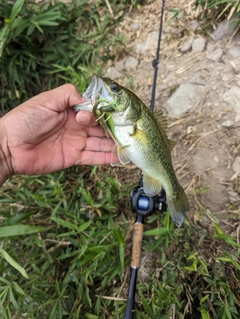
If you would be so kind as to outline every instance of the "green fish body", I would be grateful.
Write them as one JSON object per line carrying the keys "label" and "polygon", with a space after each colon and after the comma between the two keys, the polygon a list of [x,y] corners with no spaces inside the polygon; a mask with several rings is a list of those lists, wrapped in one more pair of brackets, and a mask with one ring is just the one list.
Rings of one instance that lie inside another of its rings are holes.
{"label": "green fish body", "polygon": [[[143,188],[146,195],[151,196],[157,195],[163,187],[166,192],[167,204],[172,220],[180,227],[184,219],[184,214],[189,208],[188,200],[183,189],[179,183],[175,174],[171,159],[171,150],[175,143],[167,139],[167,122],[161,111],[150,112],[148,108],[134,93],[118,84],[110,79],[99,78],[94,75],[90,87],[94,83],[98,82],[98,93],[94,92],[90,89],[87,93],[91,92],[91,103],[88,104],[89,108],[98,119],[103,128],[111,135],[117,147],[117,152],[120,162],[124,164],[131,162],[141,169],[143,174]],[[82,110],[81,104],[74,107],[76,111]],[[92,98],[95,94],[94,100]]]}

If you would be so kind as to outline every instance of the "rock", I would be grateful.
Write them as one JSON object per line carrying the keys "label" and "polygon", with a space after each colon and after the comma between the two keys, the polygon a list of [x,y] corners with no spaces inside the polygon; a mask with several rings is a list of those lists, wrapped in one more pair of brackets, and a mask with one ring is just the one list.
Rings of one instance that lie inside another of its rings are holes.
{"label": "rock", "polygon": [[156,48],[157,47],[157,43],[159,34],[158,31],[152,31],[147,37],[145,41],[138,43],[135,46],[135,52],[142,55],[146,53],[146,52],[152,48]]}
{"label": "rock", "polygon": [[191,31],[195,32],[199,26],[199,24],[196,20],[192,20],[188,25],[188,27]]}
{"label": "rock", "polygon": [[142,55],[146,53],[152,46],[152,44],[147,40],[144,41],[140,43],[137,43],[135,46],[135,51],[137,54],[141,54]]}
{"label": "rock", "polygon": [[198,102],[200,102],[203,95],[205,91],[205,87],[203,86],[189,83],[185,83],[180,85],[178,89],[177,89],[163,106],[165,107],[169,114],[173,115],[174,116],[180,116],[189,110],[194,109]]}
{"label": "rock", "polygon": [[150,35],[148,35],[146,40],[150,42],[154,48],[155,46],[156,48],[157,44],[159,35],[159,31],[154,31],[150,33],[148,34]]}
{"label": "rock", "polygon": [[227,73],[222,73],[221,75],[221,79],[225,82],[230,82],[231,78],[232,80],[233,75],[234,74],[230,73],[225,72]]}
{"label": "rock", "polygon": [[231,202],[235,202],[239,201],[239,197],[237,192],[232,191],[228,191],[229,198]]}
{"label": "rock", "polygon": [[180,49],[181,52],[184,53],[188,52],[191,48],[192,46],[192,42],[193,44],[194,39],[193,37],[189,37],[182,45]]}
{"label": "rock", "polygon": [[176,33],[176,35],[178,38],[182,38],[184,36],[184,32],[182,31],[180,31]]}
{"label": "rock", "polygon": [[133,22],[131,25],[131,30],[133,31],[137,31],[138,30],[140,26],[138,22]]}
{"label": "rock", "polygon": [[232,36],[233,34],[236,30],[239,24],[239,20],[238,22],[236,18],[232,18],[229,20],[225,20],[220,22],[215,31],[213,31],[211,35],[214,40],[216,41],[220,40],[225,37],[227,38]]}
{"label": "rock", "polygon": [[196,52],[202,52],[204,51],[206,42],[204,38],[200,37],[196,39],[195,39],[192,44],[192,50]]}
{"label": "rock", "polygon": [[208,42],[207,45],[206,49],[208,53],[212,53],[214,50],[214,44],[210,42]]}
{"label": "rock", "polygon": [[231,67],[232,65],[233,70],[236,74],[240,73],[240,67],[239,60],[232,60],[234,61],[230,61]]}
{"label": "rock", "polygon": [[231,47],[228,51],[228,52],[231,56],[235,58],[240,57],[240,47],[236,46]]}
{"label": "rock", "polygon": [[157,31],[153,31],[152,33],[151,31],[147,37],[147,40],[151,42],[155,45],[157,45],[158,38],[159,36],[159,32]]}
{"label": "rock", "polygon": [[125,67],[124,65],[126,71],[129,72],[136,69],[138,65],[138,61],[135,57],[131,56],[129,56],[126,61],[125,63]]}
{"label": "rock", "polygon": [[240,174],[240,156],[237,156],[234,161],[232,167],[232,168],[234,172],[234,173],[238,173],[239,172]]}
{"label": "rock", "polygon": [[227,121],[223,121],[221,124],[222,127],[230,127],[234,125],[235,123],[236,122],[229,120],[225,120]]}
{"label": "rock", "polygon": [[228,191],[228,194],[233,197],[237,197],[238,195],[238,193],[233,191]]}
{"label": "rock", "polygon": [[228,91],[224,93],[222,97],[224,102],[225,102],[230,105],[235,112],[236,113],[235,122],[239,121],[240,119],[240,88],[233,86],[235,87],[231,87]]}
{"label": "rock", "polygon": [[115,63],[115,68],[118,72],[122,72],[124,69],[124,65],[125,61],[124,60],[120,60]]}
{"label": "rock", "polygon": [[164,26],[163,33],[168,33],[166,34],[171,33],[172,33],[173,29],[173,27],[169,25],[165,27]]}
{"label": "rock", "polygon": [[105,72],[104,76],[112,79],[113,80],[114,80],[119,78],[123,75],[114,68],[112,67],[110,68],[108,68],[106,74]]}
{"label": "rock", "polygon": [[214,62],[218,62],[221,58],[223,54],[223,50],[220,48],[217,49],[208,55],[207,56],[208,59],[214,61]]}

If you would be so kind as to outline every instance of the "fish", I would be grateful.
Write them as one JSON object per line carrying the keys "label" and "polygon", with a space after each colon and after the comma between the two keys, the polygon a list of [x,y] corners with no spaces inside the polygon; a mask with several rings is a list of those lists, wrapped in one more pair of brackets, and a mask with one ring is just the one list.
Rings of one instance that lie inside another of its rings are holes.
{"label": "fish", "polygon": [[136,94],[112,80],[108,78],[103,78],[94,74],[88,87],[83,94],[84,103],[73,106],[75,112],[84,110],[92,112],[101,125],[114,141],[116,145],[117,153],[120,163],[124,165],[131,162],[142,170],[143,182],[143,189],[146,195],[151,197],[160,193],[163,187],[166,193],[166,202],[171,218],[179,228],[184,221],[185,214],[189,209],[189,205],[188,200],[183,188],[179,183],[174,170],[171,157],[171,152],[176,143],[168,139],[167,134],[167,121],[161,110],[151,112],[141,99]]}

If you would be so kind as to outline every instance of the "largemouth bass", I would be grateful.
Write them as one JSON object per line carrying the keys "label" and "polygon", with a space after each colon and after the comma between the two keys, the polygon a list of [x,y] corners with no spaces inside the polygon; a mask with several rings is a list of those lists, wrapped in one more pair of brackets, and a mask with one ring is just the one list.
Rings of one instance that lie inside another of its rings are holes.
{"label": "largemouth bass", "polygon": [[188,200],[183,189],[179,183],[175,174],[171,158],[171,151],[175,144],[167,138],[167,122],[161,111],[157,110],[153,114],[144,103],[131,91],[108,78],[101,78],[93,75],[91,82],[83,95],[85,102],[74,106],[75,111],[85,110],[93,113],[107,133],[112,137],[116,144],[118,157],[121,163],[125,164],[131,161],[133,163],[142,170],[143,176],[143,189],[147,196],[155,196],[161,191],[162,187],[165,189],[167,204],[172,220],[180,227],[184,220],[184,214],[189,208]]}

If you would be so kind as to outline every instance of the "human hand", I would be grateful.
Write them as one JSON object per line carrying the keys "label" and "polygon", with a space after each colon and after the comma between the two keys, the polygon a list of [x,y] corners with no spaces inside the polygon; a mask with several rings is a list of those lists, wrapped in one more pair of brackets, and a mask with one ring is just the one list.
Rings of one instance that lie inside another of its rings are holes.
{"label": "human hand", "polygon": [[108,140],[104,131],[100,126],[91,113],[85,112],[80,112],[76,114],[71,107],[76,104],[80,103],[84,100],[72,84],[67,84],[50,91],[42,93],[32,98],[19,106],[0,118],[0,168],[3,169],[4,180],[14,174],[24,174],[31,175],[48,173],[69,167],[73,165],[88,164],[106,164],[118,162],[117,156],[112,151],[114,143]]}

